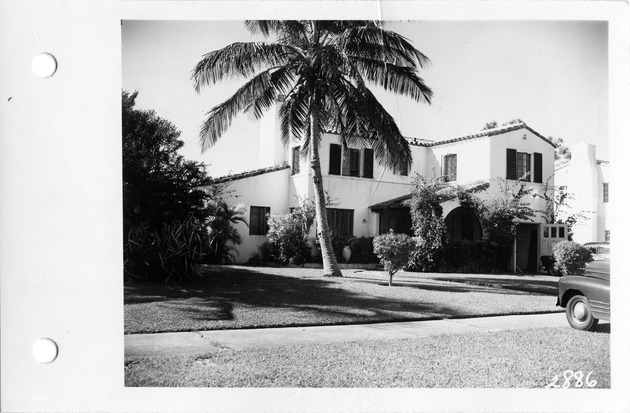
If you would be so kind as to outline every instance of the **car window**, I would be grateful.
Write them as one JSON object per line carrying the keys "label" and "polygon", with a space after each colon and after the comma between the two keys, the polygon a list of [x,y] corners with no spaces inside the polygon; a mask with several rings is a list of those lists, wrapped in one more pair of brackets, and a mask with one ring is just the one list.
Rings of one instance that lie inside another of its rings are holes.
{"label": "car window", "polygon": [[601,246],[603,247],[599,247],[599,254],[610,254],[610,250],[609,247],[605,247]]}

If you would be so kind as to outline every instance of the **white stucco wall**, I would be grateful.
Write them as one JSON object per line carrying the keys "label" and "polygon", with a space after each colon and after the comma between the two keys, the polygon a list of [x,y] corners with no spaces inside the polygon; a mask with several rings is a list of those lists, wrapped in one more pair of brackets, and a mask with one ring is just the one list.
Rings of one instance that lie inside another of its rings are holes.
{"label": "white stucco wall", "polygon": [[[243,204],[246,209],[246,218],[249,223],[251,206],[270,207],[270,214],[289,213],[289,184],[290,168],[277,171],[262,174],[232,181],[226,188],[226,192],[230,192],[224,198],[229,205]],[[258,251],[258,247],[267,239],[262,235],[249,235],[249,228],[240,222],[237,227],[243,241],[241,245],[235,246],[239,253],[236,260],[237,264],[247,262]]]}
{"label": "white stucco wall", "polygon": [[491,174],[490,141],[489,136],[472,139],[435,146],[428,148],[427,153],[426,162],[423,175],[430,177],[434,172],[437,178],[442,175],[443,163],[443,156],[453,154],[457,154],[457,175],[455,184],[462,184],[470,181],[483,180],[487,180],[492,178]]}

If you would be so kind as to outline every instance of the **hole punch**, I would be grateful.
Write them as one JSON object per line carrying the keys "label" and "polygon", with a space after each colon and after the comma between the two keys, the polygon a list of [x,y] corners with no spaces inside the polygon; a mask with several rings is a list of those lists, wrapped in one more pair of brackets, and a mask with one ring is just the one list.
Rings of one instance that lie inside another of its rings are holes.
{"label": "hole punch", "polygon": [[42,52],[34,57],[32,61],[32,70],[35,75],[42,78],[48,78],[54,75],[57,69],[57,62],[54,56],[47,52]]}
{"label": "hole punch", "polygon": [[47,364],[53,362],[57,358],[58,352],[58,347],[55,341],[49,338],[40,338],[34,342],[32,350],[34,359],[41,363]]}

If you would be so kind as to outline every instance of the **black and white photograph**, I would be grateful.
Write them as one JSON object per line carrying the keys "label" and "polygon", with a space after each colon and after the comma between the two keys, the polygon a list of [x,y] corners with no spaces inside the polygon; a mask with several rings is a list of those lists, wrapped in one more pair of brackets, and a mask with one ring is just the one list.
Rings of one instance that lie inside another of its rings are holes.
{"label": "black and white photograph", "polygon": [[0,60],[19,62],[0,71],[0,199],[2,298],[2,411],[320,411],[629,411],[625,394],[628,279],[623,203],[628,191],[620,177],[628,167],[628,119],[628,4],[613,2],[567,2],[566,14],[552,2],[449,2],[326,2],[327,10],[312,2],[74,2],[41,7],[11,1],[0,4],[10,17],[0,17]]}
{"label": "black and white photograph", "polygon": [[122,21],[122,90],[125,281],[125,383],[129,386],[289,387],[610,388],[609,190],[607,21],[460,22],[323,20],[197,22]]}

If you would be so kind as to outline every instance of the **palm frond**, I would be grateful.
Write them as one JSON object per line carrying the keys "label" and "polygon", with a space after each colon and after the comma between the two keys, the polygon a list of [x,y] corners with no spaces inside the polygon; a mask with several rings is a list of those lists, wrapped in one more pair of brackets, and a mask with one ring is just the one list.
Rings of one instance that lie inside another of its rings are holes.
{"label": "palm frond", "polygon": [[199,137],[203,152],[215,144],[216,142],[230,126],[234,118],[240,113],[250,107],[254,101],[259,101],[259,107],[262,111],[263,96],[271,95],[275,98],[276,91],[273,84],[269,80],[270,76],[268,70],[254,77],[248,82],[240,88],[227,100],[211,109],[206,115],[206,119],[201,126]]}
{"label": "palm frond", "polygon": [[281,123],[280,127],[281,133],[281,141],[286,147],[294,140],[303,141],[308,135],[309,114],[308,97],[303,89],[300,89],[285,98],[280,108],[280,117]]}
{"label": "palm frond", "polygon": [[410,66],[423,68],[430,64],[429,58],[417,49],[403,36],[375,25],[366,25],[361,27],[355,27],[348,30],[339,36],[338,41],[344,49],[348,50],[351,55],[358,57],[362,57],[375,58],[387,62],[400,65],[404,62]]}
{"label": "palm frond", "polygon": [[256,42],[244,43],[240,42],[229,45],[222,49],[205,54],[192,71],[191,78],[194,84],[194,88],[198,93],[202,87],[211,85],[227,78],[236,77],[249,77],[254,75],[260,70],[271,67],[284,65],[297,53],[296,49],[286,45],[275,43],[264,43]]}
{"label": "palm frond", "polygon": [[388,91],[409,97],[417,101],[423,100],[429,104],[433,95],[432,91],[416,73],[415,69],[407,66],[399,66],[372,59],[356,59],[355,63],[358,69],[367,80],[374,83]]}

